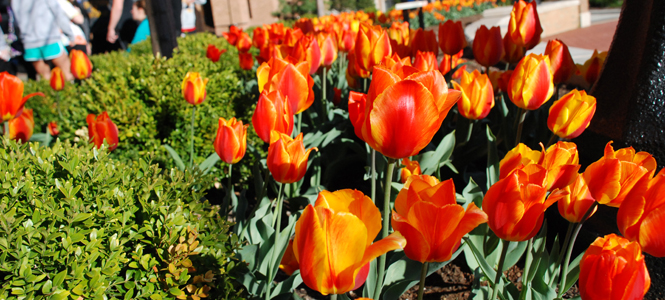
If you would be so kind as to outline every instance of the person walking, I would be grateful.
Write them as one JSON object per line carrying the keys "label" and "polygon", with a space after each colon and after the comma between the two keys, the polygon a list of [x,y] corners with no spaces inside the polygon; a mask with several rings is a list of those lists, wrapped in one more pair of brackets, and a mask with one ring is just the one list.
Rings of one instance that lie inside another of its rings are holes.
{"label": "person walking", "polygon": [[21,39],[25,49],[24,54],[24,58],[27,62],[31,62],[42,79],[50,79],[50,67],[45,61],[51,61],[62,70],[67,80],[73,80],[73,76],[70,71],[70,61],[67,55],[67,52],[61,40],[61,36],[64,32],[71,42],[75,40],[75,36],[70,27],[70,21],[60,7],[58,0],[22,0],[18,1],[12,1],[11,6],[16,18],[20,31]]}

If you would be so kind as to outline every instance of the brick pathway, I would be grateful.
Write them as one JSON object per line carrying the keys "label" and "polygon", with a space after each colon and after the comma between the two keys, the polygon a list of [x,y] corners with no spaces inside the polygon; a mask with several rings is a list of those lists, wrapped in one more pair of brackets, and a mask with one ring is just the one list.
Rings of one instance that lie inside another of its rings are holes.
{"label": "brick pathway", "polygon": [[597,49],[600,51],[605,51],[609,50],[618,21],[610,21],[600,24],[596,24],[586,28],[582,28],[558,34],[552,36],[544,37],[543,40],[548,40],[556,38],[561,40],[570,47],[574,47],[593,50]]}

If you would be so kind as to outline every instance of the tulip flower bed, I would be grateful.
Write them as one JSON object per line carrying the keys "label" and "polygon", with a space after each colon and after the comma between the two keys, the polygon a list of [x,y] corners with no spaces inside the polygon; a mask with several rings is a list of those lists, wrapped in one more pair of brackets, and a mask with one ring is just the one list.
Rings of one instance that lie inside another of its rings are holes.
{"label": "tulip flower bed", "polygon": [[[469,297],[480,299],[560,299],[577,283],[580,299],[642,299],[652,283],[643,253],[665,257],[664,236],[660,231],[664,172],[660,172],[652,155],[629,148],[615,149],[611,141],[589,166],[580,165],[577,145],[573,142],[593,120],[597,101],[582,88],[559,94],[559,88],[576,72],[593,85],[605,55],[596,53],[584,66],[575,66],[564,43],[550,40],[545,54],[524,54],[537,44],[541,34],[535,3],[515,2],[508,32],[503,38],[497,28],[480,27],[471,46],[466,43],[461,22],[440,22],[438,36],[429,30],[410,30],[407,23],[393,23],[388,30],[373,23],[381,21],[363,12],[296,21],[292,29],[275,23],[254,29],[251,35],[234,26],[221,40],[205,34],[186,37],[174,59],[150,59],[146,43],[132,50],[133,54],[111,54],[91,59],[95,68],[90,79],[88,62],[72,64],[82,76],[78,84],[65,83],[64,95],[54,92],[31,98],[23,109],[22,91],[14,95],[17,105],[0,105],[10,139],[29,140],[36,119],[49,133],[39,137],[44,144],[55,131],[48,117],[62,123],[60,139],[85,144],[69,149],[93,164],[108,163],[124,176],[122,184],[97,190],[81,176],[102,179],[77,159],[63,159],[53,166],[62,166],[43,185],[58,195],[53,207],[67,206],[70,222],[54,221],[49,228],[58,242],[69,248],[68,233],[90,229],[88,218],[77,220],[79,211],[94,214],[96,223],[108,214],[87,211],[107,206],[75,202],[103,192],[112,199],[132,199],[128,207],[145,210],[135,220],[126,238],[131,239],[161,227],[163,241],[149,249],[159,257],[144,258],[144,246],[126,245],[124,259],[99,255],[100,265],[113,261],[118,267],[101,273],[119,279],[108,285],[97,285],[94,271],[81,276],[80,267],[67,268],[57,282],[62,266],[27,271],[21,256],[13,255],[2,269],[4,295],[94,297],[105,294],[120,298],[175,297],[184,299],[244,297],[255,299],[348,298],[399,299],[405,294],[422,299],[427,276],[453,268],[451,260],[469,271]],[[13,187],[11,178],[29,178],[33,172],[15,166],[3,187],[2,209],[16,202],[28,208],[4,213],[23,222],[20,230],[35,222],[32,202],[57,196],[35,197],[30,185]],[[581,228],[601,205],[617,209],[617,233],[598,237],[582,254],[572,255]],[[28,160],[37,168],[51,150],[35,144],[20,146],[6,140],[3,154],[8,162]],[[137,186],[145,175],[174,177],[168,194],[163,194],[166,183]],[[569,228],[561,233],[544,216],[547,209],[557,211]],[[195,266],[189,257],[214,252],[217,264]],[[469,45],[480,68],[469,73],[462,52]],[[139,157],[152,153],[171,170],[161,172]],[[22,254],[26,244],[20,239],[11,246],[0,239],[0,246]],[[183,212],[180,205],[202,205],[204,212]],[[29,83],[28,91],[47,91],[44,83]],[[120,234],[109,242],[110,251],[125,241]],[[203,244],[205,251],[196,247],[196,238],[220,239]],[[0,79],[5,85],[20,85],[4,73]],[[237,164],[243,177],[231,176]],[[53,90],[63,87],[54,75]],[[57,141],[51,149],[61,150],[63,142]],[[207,200],[220,204],[213,212]],[[125,232],[114,227],[103,232]],[[88,252],[91,243],[80,241]],[[221,219],[233,220],[231,227]]]}

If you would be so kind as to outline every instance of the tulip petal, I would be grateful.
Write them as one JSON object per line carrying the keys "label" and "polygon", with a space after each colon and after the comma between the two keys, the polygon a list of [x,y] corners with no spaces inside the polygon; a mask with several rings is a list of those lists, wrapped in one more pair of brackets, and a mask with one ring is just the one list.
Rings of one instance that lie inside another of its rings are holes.
{"label": "tulip petal", "polygon": [[[446,261],[450,259],[459,246],[462,237],[471,231],[479,225],[487,222],[487,214],[481,210],[472,202],[467,208],[463,216],[456,225],[452,233],[444,239],[442,243],[436,247],[431,255],[433,261]],[[450,206],[456,206],[455,204]]]}
{"label": "tulip petal", "polygon": [[396,212],[393,212],[391,224],[395,231],[400,233],[406,238],[408,242],[404,248],[404,252],[409,259],[421,262],[426,262],[430,254],[431,248],[429,244],[423,235],[423,234],[410,224],[409,224],[407,219]]}
{"label": "tulip petal", "polygon": [[[324,288],[328,291],[331,290],[335,280],[332,276],[330,263],[327,248],[327,236],[317,212],[313,206],[308,205],[296,224],[293,250],[294,254],[300,265],[301,275],[304,283],[311,288],[322,292]],[[333,213],[329,209],[327,213]]]}
{"label": "tulip petal", "polygon": [[665,225],[665,207],[659,207],[649,212],[641,223],[639,230],[639,243],[642,247],[643,251],[648,253],[656,257],[665,257],[665,235],[662,230]]}

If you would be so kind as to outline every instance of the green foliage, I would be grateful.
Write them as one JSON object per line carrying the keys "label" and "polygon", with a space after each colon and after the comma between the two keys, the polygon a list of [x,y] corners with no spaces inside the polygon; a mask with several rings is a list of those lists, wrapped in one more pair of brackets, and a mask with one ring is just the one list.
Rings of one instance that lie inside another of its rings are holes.
{"label": "green foliage", "polygon": [[589,5],[593,7],[620,7],[622,6],[624,1],[622,0],[589,0]]}
{"label": "green foliage", "polygon": [[20,146],[4,139],[0,151],[0,168],[6,170],[0,180],[0,298],[73,299],[81,298],[110,299],[166,298],[193,299],[206,295],[214,299],[239,299],[240,295],[228,274],[238,266],[233,253],[238,247],[237,237],[229,233],[229,223],[218,214],[219,207],[200,201],[213,182],[213,177],[181,172],[175,169],[166,172],[140,157],[134,163],[124,163],[113,159],[103,150],[94,149],[90,144],[80,148],[58,140],[51,148],[32,144]]}
{"label": "green foliage", "polygon": [[299,18],[307,14],[315,14],[317,11],[317,5],[316,0],[279,0],[279,4],[278,11],[273,13],[273,14],[281,19],[285,19],[294,20]]}
{"label": "green foliage", "polygon": [[[461,7],[461,10],[458,11],[456,7],[452,7],[448,10],[434,10],[442,15],[447,19],[455,20],[466,17],[479,14],[486,10],[494,7],[494,4],[489,2],[484,2],[479,5],[475,4],[471,7]],[[434,26],[438,26],[441,22],[434,16],[433,12],[423,12],[424,24],[426,28]],[[409,22],[411,29],[415,29],[419,28],[419,18],[417,14],[415,18],[411,18]]]}
{"label": "green foliage", "polygon": [[338,11],[344,11],[348,10],[351,11],[362,10],[366,12],[371,12],[376,11],[375,5],[373,0],[330,0],[329,5],[330,9],[334,9]]}
{"label": "green foliage", "polygon": [[[40,91],[45,93],[47,97],[36,97],[27,102],[26,107],[34,109],[36,132],[42,132],[48,122],[56,120],[61,130],[60,139],[87,141],[87,129],[86,116],[90,113],[98,114],[105,110],[119,129],[119,146],[110,156],[121,161],[132,161],[139,157],[153,155],[155,161],[167,169],[176,165],[161,144],[169,144],[184,160],[189,161],[190,121],[193,106],[186,102],[181,95],[181,82],[188,71],[200,72],[204,78],[208,78],[206,101],[196,107],[195,148],[195,163],[200,165],[214,150],[213,143],[218,126],[218,117],[242,119],[245,123],[250,122],[253,105],[257,97],[246,91],[245,78],[253,77],[250,71],[239,70],[237,50],[225,41],[210,34],[194,34],[179,40],[179,48],[171,59],[153,58],[149,40],[135,45],[129,53],[115,52],[91,57],[94,70],[91,78],[76,84],[67,83],[63,92],[53,92],[46,81],[26,83],[26,93]],[[205,56],[208,43],[228,50],[218,63],[214,63]],[[249,144],[259,145],[263,142],[250,129]],[[246,178],[250,172],[241,160],[240,169]]]}

